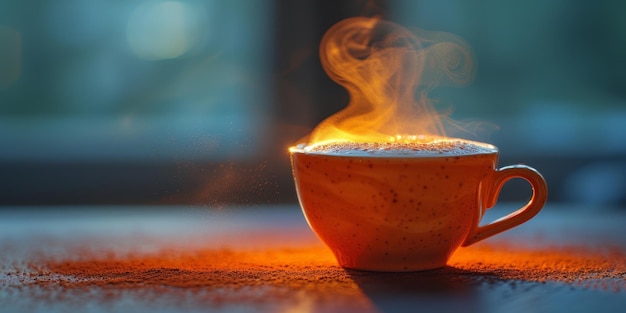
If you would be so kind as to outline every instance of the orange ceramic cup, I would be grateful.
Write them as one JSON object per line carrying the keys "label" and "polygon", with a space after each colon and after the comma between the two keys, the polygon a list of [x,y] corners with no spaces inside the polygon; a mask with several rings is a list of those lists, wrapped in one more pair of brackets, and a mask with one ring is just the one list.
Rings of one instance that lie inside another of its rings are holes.
{"label": "orange ceramic cup", "polygon": [[[293,175],[299,200],[306,219],[313,231],[332,251],[341,266],[346,268],[376,271],[417,271],[444,267],[452,254],[461,246],[467,246],[526,222],[540,211],[547,198],[547,183],[536,170],[524,165],[514,165],[497,169],[498,149],[491,145],[458,139],[452,146],[419,151],[420,147],[404,146],[395,151],[393,145],[369,147],[362,150],[338,146],[333,149],[311,149],[302,145],[290,148]],[[533,196],[524,207],[488,225],[478,226],[485,210],[494,206],[501,188],[506,181],[513,178],[522,178],[529,182],[533,190]]]}

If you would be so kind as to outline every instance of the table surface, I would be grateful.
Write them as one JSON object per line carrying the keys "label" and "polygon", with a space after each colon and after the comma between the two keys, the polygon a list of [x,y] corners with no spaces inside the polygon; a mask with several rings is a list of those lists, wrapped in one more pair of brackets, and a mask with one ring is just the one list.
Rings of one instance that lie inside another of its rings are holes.
{"label": "table surface", "polygon": [[[340,312],[349,311],[372,312],[412,312],[419,310],[438,312],[554,312],[622,312],[626,302],[626,211],[548,205],[536,218],[523,225],[470,247],[459,249],[444,269],[411,273],[378,273],[347,270],[337,266],[331,254],[310,231],[298,207],[286,206],[233,207],[219,208],[163,206],[145,207],[0,207],[0,312],[66,312],[75,310],[93,312],[207,312]],[[498,212],[508,211],[505,203]]]}

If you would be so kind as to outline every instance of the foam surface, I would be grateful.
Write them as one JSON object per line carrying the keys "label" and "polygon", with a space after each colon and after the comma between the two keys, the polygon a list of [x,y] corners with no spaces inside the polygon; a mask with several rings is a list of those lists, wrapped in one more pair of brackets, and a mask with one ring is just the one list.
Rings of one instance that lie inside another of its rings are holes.
{"label": "foam surface", "polygon": [[453,156],[475,154],[493,153],[497,152],[497,148],[491,145],[482,143],[463,140],[454,139],[450,140],[427,142],[404,142],[400,143],[396,142],[380,143],[353,143],[347,142],[313,145],[302,147],[302,150],[309,153],[313,153],[337,155],[366,156],[376,157],[378,156],[391,157],[396,156],[400,157],[413,156]]}

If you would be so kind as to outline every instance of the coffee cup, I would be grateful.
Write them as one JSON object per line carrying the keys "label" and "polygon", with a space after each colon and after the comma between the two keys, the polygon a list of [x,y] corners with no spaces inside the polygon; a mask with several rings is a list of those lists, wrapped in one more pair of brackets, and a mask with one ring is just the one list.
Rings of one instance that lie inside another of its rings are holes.
{"label": "coffee cup", "polygon": [[[335,143],[311,145],[301,144],[290,148],[291,163],[298,199],[307,222],[322,242],[329,247],[342,267],[361,270],[394,272],[427,270],[444,267],[451,256],[459,247],[470,245],[526,222],[539,212],[547,200],[547,185],[540,173],[524,164],[497,168],[499,150],[493,145],[467,140],[446,138],[427,142],[383,143]],[[479,225],[486,210],[494,206],[503,185],[512,178],[522,178],[531,185],[533,192],[531,199],[520,209],[486,225]]]}

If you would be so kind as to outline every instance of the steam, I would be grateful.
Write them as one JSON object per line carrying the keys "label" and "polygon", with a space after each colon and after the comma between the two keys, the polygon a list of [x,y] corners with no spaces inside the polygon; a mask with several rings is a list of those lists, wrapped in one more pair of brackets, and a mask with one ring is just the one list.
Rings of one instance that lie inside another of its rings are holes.
{"label": "steam", "polygon": [[323,67],[331,79],[348,89],[351,101],[346,108],[326,119],[316,127],[309,137],[309,144],[319,144],[331,142],[389,142],[420,138],[428,138],[445,136],[443,121],[446,117],[436,112],[427,96],[428,92],[437,86],[452,86],[465,85],[471,81],[474,75],[470,50],[463,40],[451,34],[440,32],[431,32],[420,30],[413,32],[396,24],[374,18],[356,17],[341,21],[326,32],[320,46],[320,55]]}

